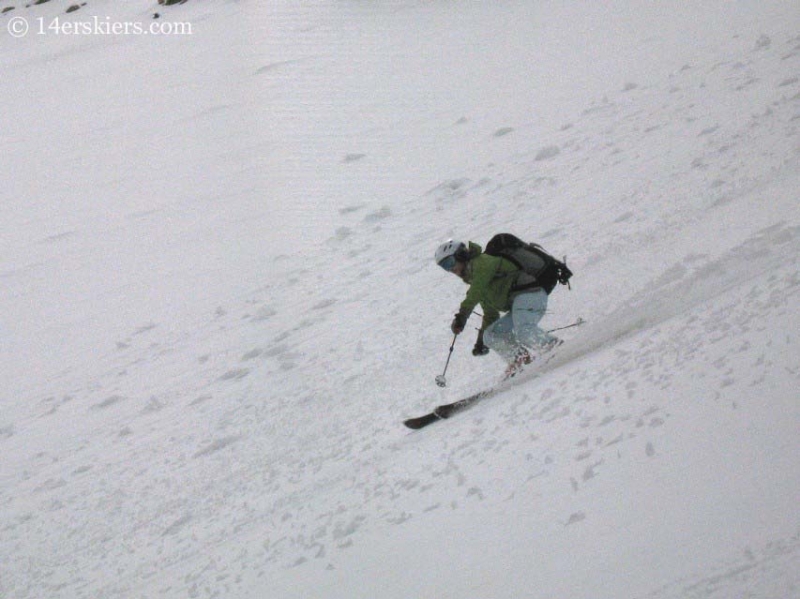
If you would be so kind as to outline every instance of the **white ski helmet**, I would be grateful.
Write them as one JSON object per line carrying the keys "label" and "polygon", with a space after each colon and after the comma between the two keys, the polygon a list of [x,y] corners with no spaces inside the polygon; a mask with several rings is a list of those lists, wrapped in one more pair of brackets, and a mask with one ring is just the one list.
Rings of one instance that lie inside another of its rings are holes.
{"label": "white ski helmet", "polygon": [[467,246],[463,242],[455,241],[451,239],[439,246],[435,253],[435,259],[436,263],[447,271],[452,271],[457,260],[465,261],[467,254]]}

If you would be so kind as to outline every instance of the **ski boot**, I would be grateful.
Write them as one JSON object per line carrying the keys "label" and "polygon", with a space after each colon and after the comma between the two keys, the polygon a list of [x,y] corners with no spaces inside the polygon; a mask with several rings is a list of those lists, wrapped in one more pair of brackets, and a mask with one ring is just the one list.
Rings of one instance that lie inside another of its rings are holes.
{"label": "ski boot", "polygon": [[516,353],[513,359],[509,364],[505,372],[505,380],[513,377],[517,374],[522,371],[523,367],[529,364],[533,361],[533,358],[526,348],[519,348]]}

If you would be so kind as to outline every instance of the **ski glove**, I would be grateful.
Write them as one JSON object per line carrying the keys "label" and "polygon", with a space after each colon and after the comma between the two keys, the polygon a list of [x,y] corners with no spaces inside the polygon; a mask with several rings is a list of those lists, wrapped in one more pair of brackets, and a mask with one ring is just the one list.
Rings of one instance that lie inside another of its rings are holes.
{"label": "ski glove", "polygon": [[455,316],[452,322],[451,327],[451,331],[456,335],[460,334],[464,330],[469,315],[458,312]]}
{"label": "ski glove", "polygon": [[480,357],[488,354],[490,350],[483,342],[483,330],[480,330],[475,344],[472,351],[473,356]]}

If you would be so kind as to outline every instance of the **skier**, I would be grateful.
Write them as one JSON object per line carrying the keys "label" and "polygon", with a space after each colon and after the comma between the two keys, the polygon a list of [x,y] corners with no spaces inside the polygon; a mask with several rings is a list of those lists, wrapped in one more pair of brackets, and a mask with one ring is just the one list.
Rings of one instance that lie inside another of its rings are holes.
{"label": "skier", "polygon": [[449,240],[438,247],[435,253],[436,263],[445,270],[459,277],[470,286],[451,325],[452,332],[457,335],[463,332],[469,317],[477,305],[481,305],[483,312],[483,320],[472,352],[474,356],[487,355],[490,349],[496,351],[508,364],[506,376],[513,376],[526,364],[532,362],[531,349],[540,354],[547,352],[561,343],[559,339],[539,328],[538,324],[546,312],[548,296],[556,284],[517,284],[524,272],[518,265],[506,258],[485,253],[479,244]]}

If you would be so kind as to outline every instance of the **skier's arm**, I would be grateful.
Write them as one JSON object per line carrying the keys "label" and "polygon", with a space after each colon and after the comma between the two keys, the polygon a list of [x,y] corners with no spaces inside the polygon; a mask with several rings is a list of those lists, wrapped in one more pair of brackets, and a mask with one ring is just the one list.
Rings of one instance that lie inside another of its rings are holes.
{"label": "skier's arm", "polygon": [[[476,264],[473,272],[473,276],[471,284],[465,298],[460,307],[459,314],[468,318],[471,313],[486,295],[488,288],[497,269],[489,267],[486,263]],[[486,317],[488,312],[493,312],[495,321],[499,316],[496,310],[492,309],[487,310],[484,305],[484,324],[486,325]]]}
{"label": "skier's arm", "polygon": [[[472,283],[462,304],[458,315],[464,324],[476,306],[480,303],[483,313],[483,318],[480,330],[481,334],[500,317],[499,311],[488,299],[490,286],[500,271],[504,261],[498,259],[485,259],[474,268]],[[480,338],[478,345],[482,345],[482,338]]]}
{"label": "skier's arm", "polygon": [[499,312],[495,309],[491,307],[483,306],[483,318],[482,325],[480,330],[484,331],[500,317]]}

